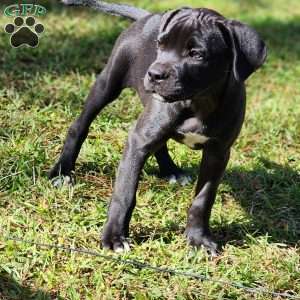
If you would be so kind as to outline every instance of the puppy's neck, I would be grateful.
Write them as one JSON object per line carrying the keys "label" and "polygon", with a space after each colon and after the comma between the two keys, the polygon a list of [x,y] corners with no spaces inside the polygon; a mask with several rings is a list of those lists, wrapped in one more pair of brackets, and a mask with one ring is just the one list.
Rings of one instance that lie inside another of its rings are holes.
{"label": "puppy's neck", "polygon": [[225,76],[225,77],[218,80],[217,82],[210,86],[206,89],[205,90],[198,93],[192,97],[191,105],[193,110],[198,114],[201,119],[204,119],[213,112],[215,111],[222,100],[223,97],[226,89],[227,81],[228,83],[227,76]]}

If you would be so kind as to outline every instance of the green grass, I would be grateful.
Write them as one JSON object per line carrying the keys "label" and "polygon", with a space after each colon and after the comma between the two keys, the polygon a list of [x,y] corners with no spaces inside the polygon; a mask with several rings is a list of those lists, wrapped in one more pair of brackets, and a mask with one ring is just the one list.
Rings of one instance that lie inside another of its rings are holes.
{"label": "green grass", "polygon": [[[77,163],[77,185],[72,189],[64,188],[60,190],[52,188],[46,177],[46,173],[57,158],[63,142],[67,128],[80,111],[95,76],[104,66],[117,36],[129,23],[121,19],[102,15],[91,11],[66,8],[49,1],[40,1],[48,7],[48,15],[40,20],[47,28],[37,49],[12,49],[9,45],[9,38],[1,28],[12,19],[0,16],[0,215],[0,266],[0,299],[239,299],[272,299],[267,295],[261,294],[254,296],[238,289],[222,284],[157,273],[84,255],[78,255],[6,241],[5,236],[19,237],[37,242],[56,243],[106,252],[99,248],[99,235],[105,220],[115,174],[129,127],[142,109],[134,91],[126,90],[114,104],[106,108],[93,124]],[[172,186],[152,175],[157,165],[151,157],[145,167],[138,192],[138,199],[131,225],[131,239],[134,249],[123,258],[135,258],[152,264],[201,273],[215,279],[238,281],[250,286],[258,284],[271,291],[288,292],[300,295],[300,254],[299,247],[300,225],[300,99],[299,81],[300,75],[300,2],[296,0],[228,0],[150,1],[127,1],[148,9],[159,11],[183,5],[212,7],[230,18],[236,18],[254,26],[264,38],[269,48],[269,56],[265,66],[248,80],[248,98],[246,120],[240,136],[234,147],[227,172],[219,190],[211,221],[213,232],[224,247],[223,255],[212,261],[203,250],[196,251],[188,247],[183,236],[187,209],[193,196],[193,184],[184,187]],[[176,162],[196,176],[200,153],[171,141],[169,145]],[[1,1],[2,8],[13,1]]]}

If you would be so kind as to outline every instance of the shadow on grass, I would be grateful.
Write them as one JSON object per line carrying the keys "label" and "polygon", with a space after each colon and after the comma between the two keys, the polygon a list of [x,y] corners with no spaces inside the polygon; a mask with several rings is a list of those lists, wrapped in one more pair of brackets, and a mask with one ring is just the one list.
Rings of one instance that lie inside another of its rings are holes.
{"label": "shadow on grass", "polygon": [[20,285],[17,281],[12,278],[12,276],[2,269],[0,269],[0,299],[3,300],[50,300],[54,299],[59,300],[63,300],[63,298],[59,297],[56,292],[51,294],[40,290],[38,291],[33,291],[31,288]]}
{"label": "shadow on grass", "polygon": [[85,35],[78,37],[70,35],[64,32],[51,33],[47,36],[41,38],[40,43],[38,48],[32,49],[26,47],[15,49],[9,46],[9,37],[4,36],[4,41],[7,46],[7,48],[0,60],[3,61],[3,71],[7,73],[12,73],[17,77],[24,79],[24,72],[28,81],[36,78],[36,74],[41,75],[44,73],[52,74],[57,76],[66,74],[77,71],[81,73],[97,73],[101,71],[108,58],[114,43],[121,31],[120,26],[111,31],[103,30],[95,31],[89,35]]}
{"label": "shadow on grass", "polygon": [[233,244],[242,244],[246,233],[253,237],[257,237],[263,235],[268,235],[269,242],[284,243],[293,246],[299,244],[300,226],[300,174],[290,167],[277,164],[266,159],[260,159],[260,165],[251,171],[240,169],[232,169],[227,171],[223,181],[228,184],[231,190],[230,192],[236,201],[238,201],[250,217],[250,222],[246,225],[237,223],[233,223],[220,228],[216,228],[216,233],[224,243],[229,242]]}
{"label": "shadow on grass", "polygon": [[[20,91],[27,90],[29,82],[45,74],[57,77],[73,72],[86,73],[99,73],[103,68],[107,61],[114,44],[117,38],[128,22],[123,19],[118,17],[118,22],[113,23],[113,17],[110,18],[110,25],[106,26],[105,20],[106,16],[84,8],[69,8],[56,1],[48,1],[44,0],[38,2],[47,8],[47,14],[37,20],[44,24],[45,31],[40,37],[40,42],[37,48],[20,47],[16,49],[10,46],[10,35],[7,34],[0,30],[0,47],[5,49],[0,58],[1,70],[3,74],[0,74],[0,86],[4,86],[12,84]],[[94,27],[91,27],[90,31],[82,33],[82,23],[95,22]],[[2,1],[0,7],[3,9],[10,4],[15,4],[15,1]],[[13,23],[13,17],[7,17],[3,16],[3,25],[9,23]],[[60,30],[56,29],[55,21],[60,25]],[[24,1],[30,3],[35,1]]]}
{"label": "shadow on grass", "polygon": [[[227,170],[224,177],[223,182],[228,188],[225,193],[230,194],[242,207],[250,218],[248,223],[243,223],[233,222],[227,225],[217,224],[212,224],[214,234],[219,242],[223,245],[227,243],[239,246],[243,245],[245,240],[248,237],[256,238],[260,236],[268,236],[268,241],[275,243],[283,243],[290,246],[299,245],[300,227],[300,177],[299,173],[287,165],[283,166],[262,158],[259,162],[258,166],[252,170],[245,170],[241,168],[235,168]],[[169,243],[172,239],[172,235],[177,234],[182,234],[183,231],[176,222],[172,222],[166,227],[160,229],[154,233],[148,227],[134,233],[134,239],[138,244],[149,239],[159,239],[163,237],[164,242]],[[196,180],[196,175],[198,171],[198,165],[184,170],[188,173]],[[146,172],[151,175],[158,174],[153,167],[148,167]],[[222,193],[221,188],[218,193]]]}
{"label": "shadow on grass", "polygon": [[295,17],[284,22],[280,20],[269,18],[263,21],[259,22],[255,22],[250,24],[258,31],[267,44],[269,56],[276,60],[280,59],[285,61],[290,64],[293,64],[295,60],[300,59],[300,44],[296,42],[300,37],[300,17]]}

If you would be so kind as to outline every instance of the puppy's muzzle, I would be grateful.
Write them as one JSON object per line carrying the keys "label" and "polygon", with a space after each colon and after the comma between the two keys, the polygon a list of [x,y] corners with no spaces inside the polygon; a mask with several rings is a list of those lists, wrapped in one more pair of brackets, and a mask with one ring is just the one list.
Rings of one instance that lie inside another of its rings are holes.
{"label": "puppy's muzzle", "polygon": [[158,84],[167,79],[168,79],[170,75],[162,65],[156,65],[156,66],[149,69],[147,74],[148,76],[149,81],[154,84]]}

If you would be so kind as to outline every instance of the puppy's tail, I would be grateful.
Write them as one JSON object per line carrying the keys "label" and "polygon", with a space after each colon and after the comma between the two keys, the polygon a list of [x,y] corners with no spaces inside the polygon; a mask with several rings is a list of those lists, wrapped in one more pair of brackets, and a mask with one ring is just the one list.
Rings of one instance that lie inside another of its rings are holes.
{"label": "puppy's tail", "polygon": [[61,0],[64,4],[72,6],[87,6],[99,11],[113,15],[125,17],[135,21],[136,20],[140,19],[150,14],[148,11],[138,8],[129,5],[123,4],[108,3],[100,0]]}

